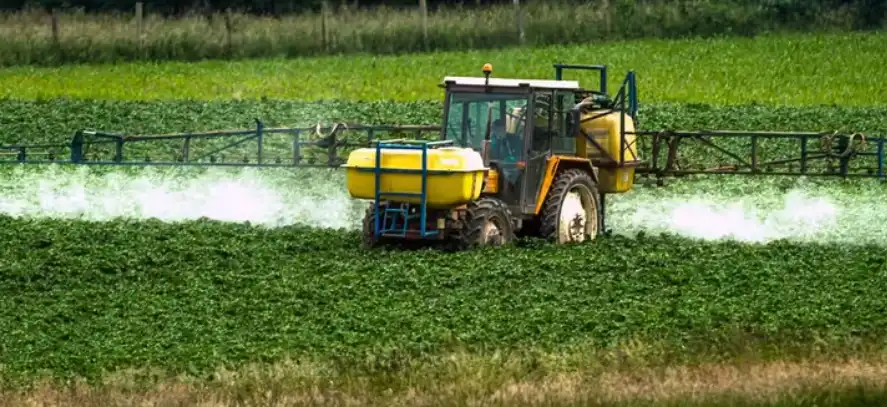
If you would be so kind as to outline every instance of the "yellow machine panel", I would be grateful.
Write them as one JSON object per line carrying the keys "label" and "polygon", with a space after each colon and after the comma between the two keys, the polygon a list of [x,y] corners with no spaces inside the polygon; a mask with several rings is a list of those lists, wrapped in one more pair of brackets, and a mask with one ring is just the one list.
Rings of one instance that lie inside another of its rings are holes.
{"label": "yellow machine panel", "polygon": [[499,176],[498,172],[494,169],[490,169],[487,173],[487,179],[486,177],[487,182],[482,192],[489,194],[493,194],[498,193],[498,182]]}
{"label": "yellow machine panel", "polygon": [[[584,152],[590,160],[598,163],[599,171],[599,190],[603,193],[621,193],[629,190],[633,187],[635,167],[639,164],[635,134],[626,134],[623,142],[620,136],[620,113],[624,121],[624,132],[635,132],[634,123],[630,115],[616,111],[611,112],[591,120],[585,121],[586,118],[605,113],[608,110],[593,110],[583,115],[582,130],[591,137],[602,147],[603,151],[599,151],[595,146],[584,139],[577,138],[577,151],[581,157]],[[625,156],[620,156],[623,149]]]}
{"label": "yellow machine panel", "polygon": [[[434,208],[448,208],[462,205],[479,198],[486,170],[480,153],[467,148],[446,147],[428,150],[427,205]],[[346,182],[349,193],[353,198],[372,200],[375,196],[374,172],[376,153],[376,148],[361,148],[350,153],[347,163],[342,166],[346,169]],[[380,177],[380,188],[382,193],[421,193],[422,177],[421,173],[382,173]],[[381,153],[381,168],[392,169],[422,170],[422,150],[383,149]],[[421,203],[420,197],[390,197],[389,200],[417,204]],[[357,168],[366,169],[362,171]]]}
{"label": "yellow machine panel", "polygon": [[627,166],[620,168],[599,168],[599,190],[603,193],[621,193],[629,191],[633,187],[635,171],[635,166]]}

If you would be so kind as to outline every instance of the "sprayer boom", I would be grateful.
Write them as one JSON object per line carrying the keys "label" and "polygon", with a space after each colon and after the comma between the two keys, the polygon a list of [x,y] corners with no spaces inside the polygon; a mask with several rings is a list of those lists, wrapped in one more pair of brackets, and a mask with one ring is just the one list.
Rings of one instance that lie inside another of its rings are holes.
{"label": "sprayer boom", "polygon": [[[535,117],[549,130],[530,137],[533,141],[562,142],[573,143],[570,137],[577,139],[576,150],[597,150],[603,154],[591,162],[599,168],[635,166],[634,176],[658,179],[695,174],[723,174],[864,177],[885,179],[884,137],[857,133],[811,132],[634,130],[639,125],[637,79],[630,70],[612,97],[608,92],[607,66],[598,65],[554,64],[555,80],[491,78],[492,65],[483,66],[484,77],[447,77],[441,87],[504,89],[516,94],[533,87],[540,90],[533,102],[535,114],[553,109],[545,95],[570,95],[576,98],[572,110],[549,116],[567,121],[561,125],[542,116]],[[446,133],[440,125],[410,126],[376,126],[339,124],[298,128],[266,128],[257,118],[254,129],[159,135],[127,135],[80,129],[68,143],[0,146],[0,164],[157,165],[269,167],[340,167],[354,149],[372,146],[375,140],[401,138],[432,141],[440,139]],[[493,112],[487,109],[478,130],[472,122],[465,131],[470,135],[479,130],[483,135],[483,154],[489,154]],[[579,88],[578,81],[564,81],[564,72],[570,71],[593,72],[600,85],[597,89]],[[590,133],[603,130],[587,123],[606,117],[620,117],[603,139]],[[510,132],[517,120],[526,120],[527,111],[517,107],[506,120]],[[556,140],[551,133],[560,128],[569,128],[569,137]],[[628,150],[636,151],[637,157],[625,158]]]}

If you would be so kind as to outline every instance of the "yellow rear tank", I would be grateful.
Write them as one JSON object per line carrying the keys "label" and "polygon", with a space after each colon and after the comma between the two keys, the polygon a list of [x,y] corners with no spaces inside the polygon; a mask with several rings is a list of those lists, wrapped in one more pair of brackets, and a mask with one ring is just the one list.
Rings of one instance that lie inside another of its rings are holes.
{"label": "yellow rear tank", "polygon": [[[462,205],[479,198],[486,170],[480,154],[469,148],[445,147],[427,150],[427,167],[429,172],[427,180],[427,205],[432,208],[450,208]],[[371,200],[375,198],[375,182],[376,148],[361,148],[352,152],[343,166],[346,170],[346,182],[349,193],[353,198]],[[380,190],[384,193],[421,193],[422,176],[420,173],[381,173],[380,178]],[[387,149],[383,148],[381,152],[381,168],[388,169],[422,170],[422,150]],[[417,204],[422,203],[419,197],[382,197],[387,200]]]}
{"label": "yellow rear tank", "polygon": [[[620,193],[628,191],[633,187],[635,167],[639,164],[636,142],[636,134],[626,134],[622,142],[620,123],[620,114],[624,122],[624,131],[633,133],[635,129],[633,120],[629,114],[617,111],[601,110],[591,110],[583,113],[581,127],[585,134],[589,134],[602,148],[603,152],[583,138],[576,138],[578,155],[584,154],[590,159],[597,163],[599,168],[599,190],[603,193]],[[602,115],[592,120],[585,121],[586,119],[598,115]],[[620,154],[624,149],[624,157]]]}

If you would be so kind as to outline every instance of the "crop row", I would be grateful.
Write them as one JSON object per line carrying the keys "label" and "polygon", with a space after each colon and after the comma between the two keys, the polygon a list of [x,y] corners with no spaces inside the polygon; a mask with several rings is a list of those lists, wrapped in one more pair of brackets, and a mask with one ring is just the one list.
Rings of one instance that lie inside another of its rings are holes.
{"label": "crop row", "polygon": [[623,2],[588,3],[562,2],[524,5],[521,34],[514,9],[509,6],[444,8],[431,11],[425,30],[418,10],[395,10],[384,8],[373,10],[354,10],[344,6],[324,17],[316,13],[278,18],[248,16],[235,13],[191,16],[179,19],[166,19],[150,14],[140,25],[132,16],[92,15],[71,12],[58,14],[57,37],[53,33],[48,13],[31,11],[0,16],[0,37],[5,39],[0,49],[0,65],[117,62],[123,60],[198,60],[208,58],[236,58],[313,55],[327,53],[394,53],[467,49],[485,49],[519,45],[523,36],[525,45],[534,46],[644,37],[667,38],[691,36],[732,35],[750,35],[777,30],[796,29],[824,31],[831,29],[844,30],[858,28],[871,13],[854,4],[837,9],[821,4],[805,4],[795,11],[787,13],[778,6],[764,7],[749,1],[709,2],[695,2],[692,7],[673,3],[653,2],[639,4]]}
{"label": "crop row", "polygon": [[[31,100],[70,97],[86,99],[160,100],[177,99],[200,100],[277,99],[306,101],[327,100],[394,100],[399,101],[442,100],[443,91],[437,86],[445,75],[480,76],[482,64],[491,62],[496,77],[554,78],[553,62],[605,64],[609,67],[610,90],[613,94],[628,70],[636,71],[641,103],[706,103],[715,105],[753,103],[803,105],[829,104],[862,106],[883,105],[887,97],[887,90],[879,84],[887,82],[887,73],[877,61],[887,59],[887,33],[867,33],[812,35],[771,35],[748,38],[668,41],[650,40],[575,46],[557,46],[482,52],[468,51],[402,56],[346,56],[228,62],[210,61],[191,63],[89,65],[54,68],[11,68],[0,71],[0,97]],[[566,79],[578,79],[585,88],[596,88],[598,84],[594,74],[567,73]]]}
{"label": "crop row", "polygon": [[887,323],[883,310],[887,258],[883,250],[849,245],[828,246],[779,243],[751,246],[728,243],[703,243],[668,237],[604,238],[591,245],[559,247],[528,242],[526,247],[449,254],[433,251],[393,252],[360,250],[357,233],[296,228],[266,229],[210,221],[170,224],[153,221],[88,222],[49,220],[19,220],[0,215],[0,276],[0,329],[0,362],[8,379],[48,369],[56,374],[100,375],[102,369],[151,366],[194,373],[230,364],[273,361],[287,355],[320,361],[333,361],[348,369],[397,369],[396,364],[457,349],[473,352],[514,349],[554,351],[609,348],[636,339],[659,355],[693,360],[687,349],[703,351],[695,358],[714,357],[752,349],[809,349],[809,338],[818,338],[824,346],[852,346],[854,340],[883,341]]}

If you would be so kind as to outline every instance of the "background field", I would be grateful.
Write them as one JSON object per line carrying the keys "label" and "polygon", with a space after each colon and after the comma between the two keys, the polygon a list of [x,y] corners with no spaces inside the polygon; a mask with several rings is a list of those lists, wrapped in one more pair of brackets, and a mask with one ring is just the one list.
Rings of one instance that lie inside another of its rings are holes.
{"label": "background field", "polygon": [[[671,102],[716,104],[757,103],[771,104],[863,106],[884,105],[887,92],[879,83],[887,81],[887,75],[879,62],[887,57],[887,33],[870,33],[766,36],[755,38],[669,41],[661,40],[644,40],[592,45],[557,46],[489,51],[467,51],[401,56],[369,56],[304,58],[295,60],[277,59],[231,62],[170,63],[162,64],[147,63],[49,68],[22,67],[0,71],[0,97],[20,99],[42,99],[62,96],[91,99],[142,100],[191,99],[195,100],[276,99],[311,101],[321,100],[394,101],[442,100],[441,81],[446,75],[480,75],[480,69],[486,61],[494,65],[494,77],[554,78],[553,63],[606,64],[610,70],[610,87],[614,93],[629,69],[637,73],[641,103]],[[584,87],[598,87],[596,76],[571,73],[567,79],[579,79]]]}
{"label": "background field", "polygon": [[[665,383],[669,366],[687,370],[686,388],[661,390],[654,398],[685,401],[734,389],[745,400],[877,404],[885,388],[883,296],[887,259],[883,254],[883,186],[865,182],[723,179],[681,182],[668,189],[642,189],[613,200],[613,225],[632,236],[608,236],[593,244],[562,248],[530,241],[509,249],[452,254],[429,251],[360,251],[355,226],[360,209],[342,204],[341,174],[286,172],[260,176],[247,172],[19,168],[3,166],[0,177],[0,306],[7,310],[0,319],[0,403],[14,404],[33,394],[101,404],[169,387],[168,400],[270,401],[299,396],[307,404],[331,399],[393,405],[440,399],[470,402],[498,393],[504,405],[623,400],[636,380]],[[607,45],[395,56],[327,57],[291,60],[7,68],[0,72],[0,143],[66,142],[79,127],[135,133],[156,133],[251,127],[255,117],[272,126],[308,126],[320,123],[435,124],[440,121],[440,91],[435,86],[443,75],[475,74],[483,62],[493,62],[497,76],[551,77],[550,62],[609,63],[616,79],[630,68],[639,72],[643,129],[844,130],[886,136],[887,112],[878,55],[882,55],[883,32],[684,41],[648,40]],[[700,241],[674,235],[680,228],[664,220],[677,204],[698,225],[734,222],[727,214],[707,221],[704,209],[740,202],[760,211],[745,223],[736,220],[731,240]],[[219,187],[214,197],[239,211],[226,222],[196,219],[197,209],[173,223],[160,206],[214,206],[201,187]],[[42,390],[17,390],[43,377],[78,377],[94,380],[86,392],[54,382]],[[818,359],[836,374],[817,378],[799,364],[798,359]],[[197,203],[163,188],[182,181]],[[739,243],[757,237],[744,226],[765,228],[764,244]],[[348,212],[348,216],[310,219],[323,209]],[[701,395],[691,396],[692,383],[709,383]],[[230,199],[241,191],[255,192],[251,200]],[[310,229],[311,221],[342,229]],[[259,215],[263,201],[274,215]],[[685,206],[694,199],[711,205]],[[149,151],[159,157],[172,149]]]}

